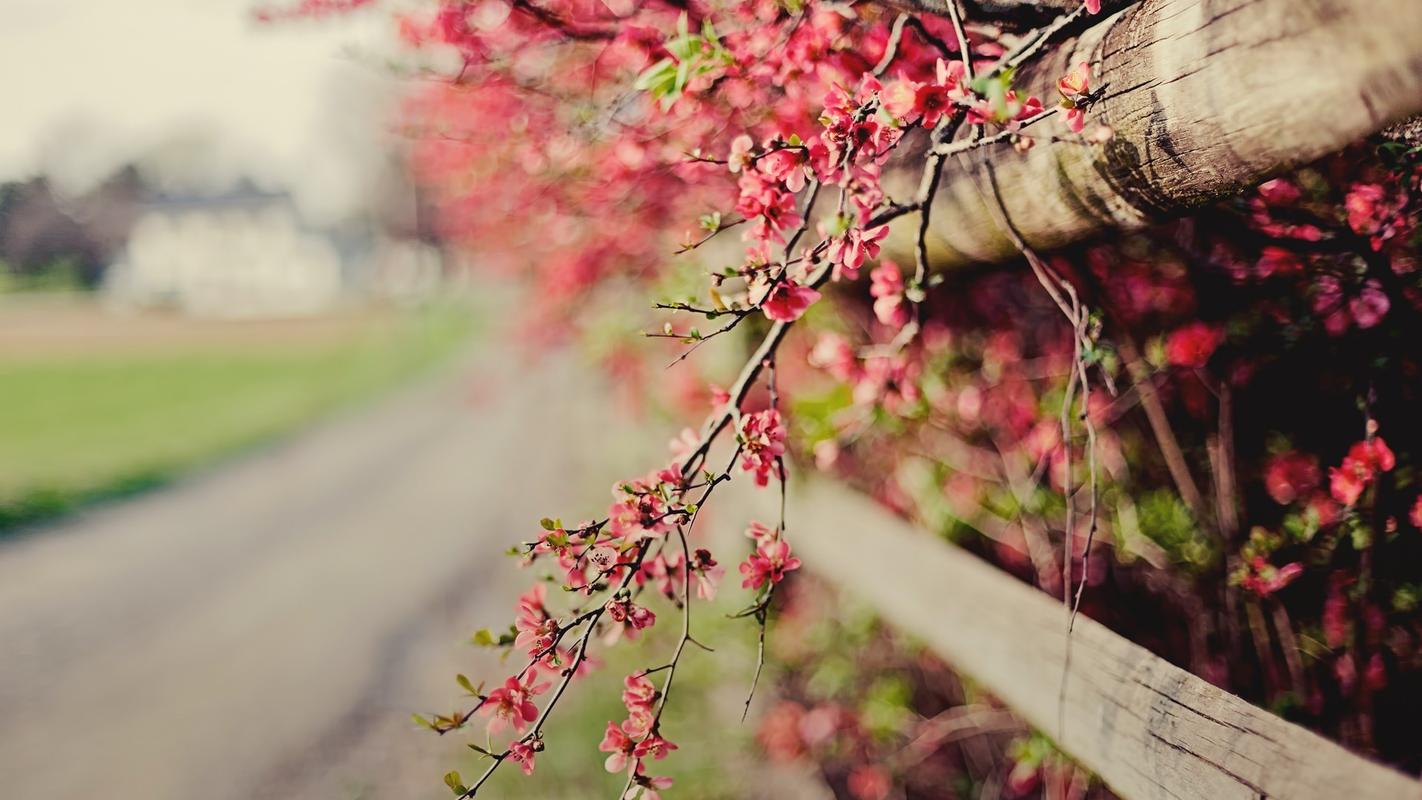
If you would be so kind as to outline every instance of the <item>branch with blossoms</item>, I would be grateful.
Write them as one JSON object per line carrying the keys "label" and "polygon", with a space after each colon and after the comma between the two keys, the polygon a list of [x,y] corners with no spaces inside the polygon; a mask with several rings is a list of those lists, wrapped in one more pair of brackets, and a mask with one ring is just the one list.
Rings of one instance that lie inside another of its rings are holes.
{"label": "branch with blossoms", "polygon": [[[855,282],[868,264],[875,316],[895,334],[880,357],[883,387],[900,384],[905,354],[918,339],[920,308],[930,290],[929,217],[947,159],[1004,144],[1023,149],[1061,137],[1035,131],[1058,114],[1078,136],[1094,100],[1086,64],[1061,80],[1061,103],[1051,108],[1012,87],[1013,69],[1036,55],[1069,22],[1100,9],[1091,0],[1007,49],[967,28],[955,3],[945,4],[946,17],[901,13],[891,20],[812,4],[799,13],[738,6],[693,10],[661,3],[634,4],[615,21],[634,19],[675,32],[665,42],[573,4],[512,3],[506,21],[483,20],[452,0],[431,23],[412,25],[408,38],[451,45],[464,59],[455,81],[471,102],[455,114],[470,125],[510,116],[506,99],[530,82],[528,69],[514,69],[523,43],[547,45],[564,70],[540,106],[520,110],[519,125],[566,126],[565,107],[587,109],[576,88],[589,73],[588,91],[621,109],[629,96],[603,87],[596,75],[602,61],[640,64],[635,84],[653,102],[634,115],[580,113],[577,130],[593,143],[587,156],[556,140],[540,150],[528,136],[500,137],[490,143],[521,164],[560,164],[569,176],[604,155],[639,189],[618,193],[570,180],[546,182],[528,208],[600,203],[617,208],[617,219],[665,218],[683,213],[687,197],[667,190],[678,171],[702,176],[708,190],[689,196],[698,203],[712,198],[707,169],[734,178],[734,218],[702,214],[702,236],[683,241],[681,252],[698,250],[738,227],[745,250],[738,264],[711,273],[704,301],[661,304],[661,310],[725,322],[708,332],[670,324],[646,336],[678,340],[688,347],[678,358],[760,316],[770,324],[728,391],[715,392],[715,411],[674,444],[674,461],[644,477],[620,482],[604,518],[568,526],[548,518],[538,538],[519,549],[526,564],[554,561],[570,610],[552,610],[544,583],[522,596],[510,634],[482,634],[483,643],[524,652],[525,666],[487,693],[462,676],[459,682],[477,701],[473,707],[426,723],[441,734],[467,728],[476,716],[487,717],[488,746],[469,745],[492,762],[471,784],[452,772],[445,780],[460,797],[473,797],[504,762],[532,774],[545,725],[575,679],[586,671],[595,638],[610,646],[634,638],[658,622],[649,600],[659,594],[681,611],[681,633],[665,664],[624,678],[625,720],[609,722],[600,746],[610,772],[625,773],[624,800],[655,800],[671,781],[647,770],[677,748],[660,730],[679,666],[694,639],[692,603],[711,599],[724,569],[709,550],[690,545],[699,515],[718,487],[743,472],[762,488],[776,481],[782,494],[779,524],[749,523],[750,552],[737,567],[753,599],[738,616],[756,621],[759,645],[746,711],[760,677],[776,587],[800,566],[785,531],[786,429],[775,377],[778,353],[789,332],[831,285]],[[1066,313],[1080,345],[1063,409],[1063,439],[1068,450],[1072,394],[1086,380],[1089,316],[1067,282],[1043,270],[1043,284]],[[580,250],[570,260],[578,277],[607,274],[606,252],[628,255],[639,228],[620,228],[617,240],[602,240],[585,219],[561,220]],[[880,185],[881,174],[911,134],[922,138],[919,187],[911,199],[894,202]],[[919,213],[912,274],[879,257],[890,222]],[[799,111],[753,122],[746,103],[730,100],[763,78],[775,89],[766,99]],[[463,148],[482,138],[441,129],[439,148]],[[553,237],[520,241],[516,249],[545,253]],[[732,452],[720,470],[707,466],[714,449],[723,445]],[[769,404],[755,407],[747,398],[764,385]],[[491,738],[511,728],[515,738],[496,748]],[[507,185],[511,198],[527,198],[527,186]],[[871,40],[879,46],[872,59],[859,52]],[[481,165],[477,176],[491,182],[501,179]],[[1082,141],[1099,143],[1108,133],[1094,132]],[[724,131],[743,131],[719,146]],[[1041,260],[1022,247],[1035,270]],[[473,213],[474,203],[451,204]]]}

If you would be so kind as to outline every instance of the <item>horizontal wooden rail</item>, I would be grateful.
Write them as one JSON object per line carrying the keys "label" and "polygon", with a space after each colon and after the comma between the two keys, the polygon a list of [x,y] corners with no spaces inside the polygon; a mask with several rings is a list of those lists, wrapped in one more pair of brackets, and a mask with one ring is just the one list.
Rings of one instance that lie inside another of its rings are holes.
{"label": "horizontal wooden rail", "polygon": [[821,483],[792,495],[790,534],[808,569],[872,605],[888,623],[923,641],[958,670],[985,686],[1029,723],[1056,739],[1063,750],[1098,775],[1125,800],[1264,800],[1422,800],[1422,783],[1350,752],[1340,746],[1244,701],[1169,663],[1089,619],[1079,616],[1070,639],[1071,661],[1064,704],[1059,703],[1068,644],[1065,611],[1059,603],[959,549],[925,534],[849,490]]}
{"label": "horizontal wooden rail", "polygon": [[[1111,125],[1117,137],[1105,146],[1041,145],[1022,155],[1005,145],[980,149],[957,159],[945,170],[932,214],[935,262],[943,266],[1005,260],[1018,254],[1002,229],[1000,210],[988,200],[990,164],[1013,224],[1028,243],[1043,249],[1061,246],[1107,229],[1138,227],[1237,191],[1273,173],[1311,161],[1422,111],[1422,4],[1417,0],[1143,0],[1107,18],[1064,46],[1047,48],[1041,61],[1026,68],[1016,82],[1051,103],[1057,99],[1055,81],[1082,60],[1093,67],[1093,87],[1106,87],[1105,98],[1089,111],[1088,123]],[[915,168],[891,171],[890,195],[910,197],[919,177]],[[1059,120],[1048,120],[1042,127],[1065,131]],[[911,224],[894,237],[901,248]],[[926,8],[941,0],[915,0]]]}

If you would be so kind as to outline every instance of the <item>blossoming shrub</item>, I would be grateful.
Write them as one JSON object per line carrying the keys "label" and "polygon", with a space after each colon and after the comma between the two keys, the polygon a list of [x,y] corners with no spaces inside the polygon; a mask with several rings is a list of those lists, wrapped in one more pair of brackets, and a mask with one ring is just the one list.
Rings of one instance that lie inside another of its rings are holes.
{"label": "blossoming shrub", "polygon": [[[714,552],[697,538],[697,519],[720,485],[738,478],[782,495],[792,459],[834,473],[1213,681],[1403,764],[1422,757],[1404,713],[1422,697],[1418,606],[1422,511],[1415,469],[1418,317],[1417,152],[1367,147],[1259,188],[1155,233],[1043,255],[1018,242],[1026,262],[935,275],[926,236],[945,162],[983,148],[1100,147],[1115,135],[1091,119],[1102,92],[1089,63],[1074,65],[1045,101],[1013,83],[1019,69],[1102,10],[1089,0],[1038,28],[1028,16],[967,20],[953,1],[924,14],[879,4],[752,0],[691,3],[656,0],[438,0],[401,20],[401,34],[438,78],[410,96],[404,127],[414,140],[414,169],[437,196],[446,235],[490,268],[527,276],[531,293],[520,313],[524,338],[543,342],[586,332],[642,286],[679,286],[645,336],[679,346],[676,367],[695,376],[693,354],[714,338],[751,334],[744,367],[697,392],[702,419],[672,442],[670,457],[615,485],[606,512],[576,521],[548,519],[515,552],[545,580],[522,597],[508,632],[482,634],[482,643],[510,651],[510,674],[467,686],[468,707],[424,722],[438,732],[484,730],[486,767],[475,779],[447,776],[454,793],[472,797],[501,766],[536,773],[551,714],[594,662],[593,649],[679,627],[669,653],[622,677],[620,705],[588,749],[623,781],[622,798],[654,800],[671,785],[661,767],[680,752],[662,722],[685,659],[703,648],[691,609],[719,592],[738,591],[763,644],[773,608],[800,571],[783,499],[778,519],[749,520],[742,552]],[[842,777],[857,798],[918,782],[904,770],[870,768]],[[1042,743],[1028,739],[1016,762],[1042,773]],[[893,197],[882,178],[898,170],[918,189]],[[626,346],[609,355],[621,374],[663,375],[635,369]],[[1076,773],[1053,762],[1046,771],[1069,796]],[[307,14],[353,3],[303,2]],[[890,253],[891,226],[907,234]],[[983,200],[1003,208],[994,185]]]}
{"label": "blossoming shrub", "polygon": [[1091,354],[1117,382],[1095,386],[1083,404],[1094,426],[1094,445],[1075,431],[1072,461],[1060,443],[1063,377],[1074,369],[1074,344],[1055,307],[1020,264],[955,276],[927,301],[920,344],[899,366],[913,387],[885,390],[864,344],[891,335],[882,317],[882,291],[840,295],[808,357],[824,373],[789,389],[799,453],[1046,591],[1060,596],[1067,488],[1075,486],[1078,524],[1070,549],[1073,572],[1086,575],[1083,611],[1214,682],[1355,746],[1414,769],[1422,760],[1410,713],[1422,700],[1422,567],[1422,484],[1417,473],[1419,376],[1422,275],[1417,269],[1418,153],[1378,141],[1260,186],[1213,208],[1147,233],[1083,245],[1052,255],[1052,263],[1077,286],[1104,333]]}

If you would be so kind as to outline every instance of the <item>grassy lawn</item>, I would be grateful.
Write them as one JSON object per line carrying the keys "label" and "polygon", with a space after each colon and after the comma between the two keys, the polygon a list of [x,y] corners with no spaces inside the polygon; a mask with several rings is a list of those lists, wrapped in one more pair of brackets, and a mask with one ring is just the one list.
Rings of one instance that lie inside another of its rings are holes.
{"label": "grassy lawn", "polygon": [[451,306],[414,311],[361,312],[324,320],[244,323],[112,318],[82,301],[50,301],[37,307],[0,307],[0,338],[10,341],[0,352],[0,531],[60,514],[81,504],[160,484],[185,470],[291,430],[328,411],[407,378],[457,349],[472,333],[474,314],[467,306]]}

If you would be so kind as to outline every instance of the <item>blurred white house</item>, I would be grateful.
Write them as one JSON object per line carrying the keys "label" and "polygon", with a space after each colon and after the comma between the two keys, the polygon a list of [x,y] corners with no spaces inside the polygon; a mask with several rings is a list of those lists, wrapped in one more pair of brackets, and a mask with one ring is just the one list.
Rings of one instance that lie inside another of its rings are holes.
{"label": "blurred white house", "polygon": [[310,315],[328,310],[341,301],[348,281],[339,242],[331,234],[306,228],[289,194],[264,192],[246,183],[222,194],[205,197],[162,197],[145,202],[121,256],[105,273],[103,287],[108,302],[118,307],[141,308],[165,307],[202,317],[249,318]]}

